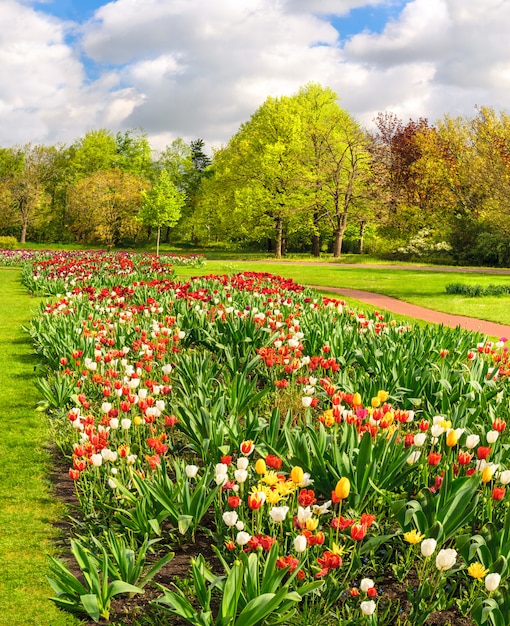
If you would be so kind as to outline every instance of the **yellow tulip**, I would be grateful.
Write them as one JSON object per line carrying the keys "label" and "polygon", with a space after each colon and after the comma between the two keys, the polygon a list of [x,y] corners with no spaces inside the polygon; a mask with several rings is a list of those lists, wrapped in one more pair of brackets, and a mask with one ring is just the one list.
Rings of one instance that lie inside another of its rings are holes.
{"label": "yellow tulip", "polygon": [[376,396],[371,399],[371,405],[373,408],[377,408],[380,406],[381,402],[381,400]]}
{"label": "yellow tulip", "polygon": [[133,422],[135,426],[139,426],[142,422],[142,419],[140,415],[136,415],[133,419]]}
{"label": "yellow tulip", "polygon": [[362,402],[361,395],[357,392],[353,395],[353,399],[352,402],[354,406],[361,406]]}
{"label": "yellow tulip", "polygon": [[342,477],[337,483],[335,490],[335,496],[340,500],[346,499],[349,495],[350,491],[350,482],[348,478]]}
{"label": "yellow tulip", "polygon": [[266,473],[267,469],[266,463],[264,459],[260,458],[256,461],[255,465],[255,469],[256,473],[260,475],[264,475]]}
{"label": "yellow tulip", "polygon": [[318,526],[319,522],[318,518],[314,517],[309,517],[311,518],[307,519],[305,523],[306,525],[307,530],[312,531],[316,530]]}
{"label": "yellow tulip", "polygon": [[304,472],[302,468],[298,466],[294,466],[296,467],[293,467],[290,473],[290,477],[293,483],[297,484],[298,485],[303,482],[304,478]]}
{"label": "yellow tulip", "polygon": [[451,448],[458,444],[458,436],[455,430],[454,429],[450,429],[447,434],[446,439],[446,445]]}
{"label": "yellow tulip", "polygon": [[482,481],[483,483],[487,483],[491,481],[493,476],[494,471],[492,467],[490,465],[486,465],[483,470],[482,475]]}
{"label": "yellow tulip", "polygon": [[389,395],[388,391],[380,390],[377,394],[378,399],[382,402],[385,402],[387,399]]}

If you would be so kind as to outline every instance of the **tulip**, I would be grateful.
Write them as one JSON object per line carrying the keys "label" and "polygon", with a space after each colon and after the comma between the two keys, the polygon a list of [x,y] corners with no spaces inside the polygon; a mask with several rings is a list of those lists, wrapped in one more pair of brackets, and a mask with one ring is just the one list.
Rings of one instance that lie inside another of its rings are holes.
{"label": "tulip", "polygon": [[413,442],[415,446],[419,447],[423,446],[427,438],[427,437],[426,433],[422,432],[421,432],[414,435],[414,442]]}
{"label": "tulip", "polygon": [[241,443],[240,449],[242,453],[246,456],[248,456],[253,452],[254,448],[254,442],[251,440],[246,440]]}
{"label": "tulip", "polygon": [[486,576],[485,581],[485,586],[487,590],[487,591],[492,592],[496,590],[499,586],[501,579],[501,578],[500,574],[496,573],[491,573]]}
{"label": "tulip", "polygon": [[376,605],[375,601],[371,600],[367,600],[369,601],[364,601],[360,603],[360,608],[363,614],[369,616],[373,615],[376,609]]}
{"label": "tulip", "polygon": [[436,557],[436,567],[441,571],[445,571],[451,569],[455,565],[457,556],[457,551],[453,549],[449,548],[450,549],[443,549],[439,551]]}
{"label": "tulip", "polygon": [[223,513],[222,517],[224,522],[226,526],[231,527],[235,525],[238,520],[238,515],[236,511],[227,511]]}
{"label": "tulip", "polygon": [[362,402],[361,396],[357,391],[354,395],[353,393],[352,404],[354,406],[361,406]]}
{"label": "tulip", "polygon": [[478,444],[480,440],[479,436],[475,434],[472,434],[467,436],[466,441],[466,446],[468,449],[472,449],[476,447]]}
{"label": "tulip", "polygon": [[482,481],[483,483],[487,483],[491,481],[494,473],[494,469],[492,465],[486,465],[483,470],[482,473]]}
{"label": "tulip", "polygon": [[437,541],[433,538],[429,538],[423,540],[420,547],[421,549],[422,556],[426,557],[430,557],[434,552],[437,546]]}
{"label": "tulip", "polygon": [[505,471],[501,472],[499,478],[502,485],[506,485],[506,484],[510,483],[510,470],[503,470]]}
{"label": "tulip", "polygon": [[337,483],[335,490],[335,495],[338,500],[346,499],[349,495],[350,491],[350,482],[348,478],[342,477]]}
{"label": "tulip", "polygon": [[446,439],[446,445],[451,448],[452,447],[456,446],[458,442],[458,437],[457,433],[454,429],[450,429],[447,434]]}
{"label": "tulip", "polygon": [[302,468],[298,466],[294,466],[291,471],[290,473],[290,477],[293,482],[294,483],[298,485],[303,482],[304,476],[304,472]]}
{"label": "tulip", "polygon": [[266,474],[267,470],[267,468],[265,460],[261,458],[259,458],[256,463],[255,466],[255,470],[257,474],[262,475]]}
{"label": "tulip", "polygon": [[303,535],[298,535],[294,540],[294,548],[297,553],[302,553],[306,550],[307,546],[307,538]]}
{"label": "tulip", "polygon": [[495,430],[492,430],[487,432],[486,437],[487,443],[492,444],[496,442],[499,436],[499,432]]}
{"label": "tulip", "polygon": [[367,578],[363,578],[360,583],[359,587],[362,591],[366,593],[369,589],[375,586],[374,581],[371,579]]}
{"label": "tulip", "polygon": [[185,469],[186,476],[190,479],[194,478],[197,475],[198,471],[198,466],[194,465],[187,465],[186,464]]}
{"label": "tulip", "polygon": [[247,469],[249,465],[249,459],[245,457],[240,457],[237,461],[237,469],[242,470],[247,470]]}
{"label": "tulip", "polygon": [[276,523],[279,522],[283,522],[289,510],[289,506],[282,506],[280,507],[273,507],[269,512],[269,516],[271,517],[272,521]]}
{"label": "tulip", "polygon": [[242,546],[246,545],[249,542],[251,538],[250,534],[245,531],[239,531],[237,534],[236,539],[236,543],[237,541],[238,545]]}
{"label": "tulip", "polygon": [[302,406],[305,408],[307,408],[311,406],[312,402],[312,397],[308,396],[303,396],[301,399]]}
{"label": "tulip", "polygon": [[248,473],[246,470],[242,469],[237,469],[234,473],[234,477],[237,482],[241,484],[245,482],[246,481],[248,477]]}
{"label": "tulip", "polygon": [[411,453],[407,459],[407,463],[411,465],[417,462],[419,459],[421,455],[421,451],[415,451]]}

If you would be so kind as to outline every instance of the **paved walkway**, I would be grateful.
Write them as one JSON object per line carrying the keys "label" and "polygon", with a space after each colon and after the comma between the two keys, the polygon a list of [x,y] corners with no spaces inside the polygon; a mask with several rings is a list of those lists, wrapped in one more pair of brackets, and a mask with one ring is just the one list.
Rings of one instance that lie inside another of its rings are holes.
{"label": "paved walkway", "polygon": [[510,338],[510,326],[463,316],[447,314],[408,303],[392,297],[376,293],[353,289],[318,286],[311,286],[312,288],[330,292],[349,297],[403,316],[413,318],[454,328],[458,326],[465,330],[476,331],[492,337],[505,337]]}
{"label": "paved walkway", "polygon": [[[476,331],[492,337],[503,337],[510,338],[510,326],[463,316],[444,313],[405,302],[399,299],[376,293],[353,289],[321,286],[308,285],[312,288],[353,298],[360,301],[405,317],[413,318],[454,328],[458,326],[465,330]],[[510,275],[510,269],[504,268],[479,268],[473,267],[401,265],[350,263],[343,266],[347,268],[363,268],[449,272],[456,273],[460,272],[502,275]],[[342,267],[341,263],[336,263],[316,261],[300,261],[279,259],[274,262],[298,265],[320,265]],[[268,262],[267,258],[258,262]]]}

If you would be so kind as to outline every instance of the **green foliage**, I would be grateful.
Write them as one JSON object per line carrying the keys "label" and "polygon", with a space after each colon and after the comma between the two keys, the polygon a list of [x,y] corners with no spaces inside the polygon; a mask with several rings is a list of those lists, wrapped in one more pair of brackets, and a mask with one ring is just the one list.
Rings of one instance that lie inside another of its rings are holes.
{"label": "green foliage", "polygon": [[452,283],[447,285],[446,286],[446,293],[457,295],[465,295],[473,297],[509,295],[510,291],[510,285],[490,285],[486,286],[478,285],[469,285],[461,283]]}
{"label": "green foliage", "polygon": [[99,556],[95,555],[76,539],[71,541],[71,551],[83,576],[83,582],[73,574],[63,561],[52,557],[50,567],[51,575],[48,580],[55,594],[51,599],[59,607],[67,611],[87,615],[97,623],[102,619],[109,620],[111,602],[114,597],[121,594],[144,593],[142,588],[119,579],[110,582],[109,577],[111,571],[116,569],[112,564],[105,548],[101,546]]}
{"label": "green foliage", "polygon": [[12,250],[16,248],[18,244],[17,240],[15,237],[11,236],[0,236],[0,248],[3,249]]}

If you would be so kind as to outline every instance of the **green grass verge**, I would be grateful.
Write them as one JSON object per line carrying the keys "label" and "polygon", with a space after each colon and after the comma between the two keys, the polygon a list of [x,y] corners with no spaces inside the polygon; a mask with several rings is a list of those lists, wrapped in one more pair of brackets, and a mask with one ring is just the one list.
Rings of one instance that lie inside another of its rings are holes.
{"label": "green grass verge", "polygon": [[[297,283],[329,287],[342,287],[365,290],[388,295],[416,305],[451,314],[460,315],[486,320],[510,326],[510,296],[487,296],[476,298],[460,295],[446,294],[446,285],[452,283],[477,284],[484,286],[497,284],[510,285],[510,275],[464,272],[460,269],[455,271],[427,270],[402,270],[389,267],[376,267],[323,266],[270,262],[266,261],[254,263],[243,261],[231,261],[223,262],[210,260],[206,262],[205,273],[224,273],[251,270],[271,273],[293,278]],[[198,273],[192,268],[179,268],[179,274],[189,276]],[[366,305],[359,306],[366,309]]]}
{"label": "green grass verge", "polygon": [[48,564],[47,554],[55,551],[53,541],[58,533],[52,523],[64,516],[64,508],[55,501],[49,479],[51,456],[48,450],[48,425],[44,415],[33,410],[38,398],[33,382],[36,358],[33,352],[30,339],[22,327],[27,324],[39,301],[26,294],[20,282],[20,269],[0,268],[2,291],[2,305],[0,315],[0,390],[2,401],[0,416],[0,626],[69,626],[80,623],[71,616],[58,611],[48,599],[52,592],[47,582]]}

